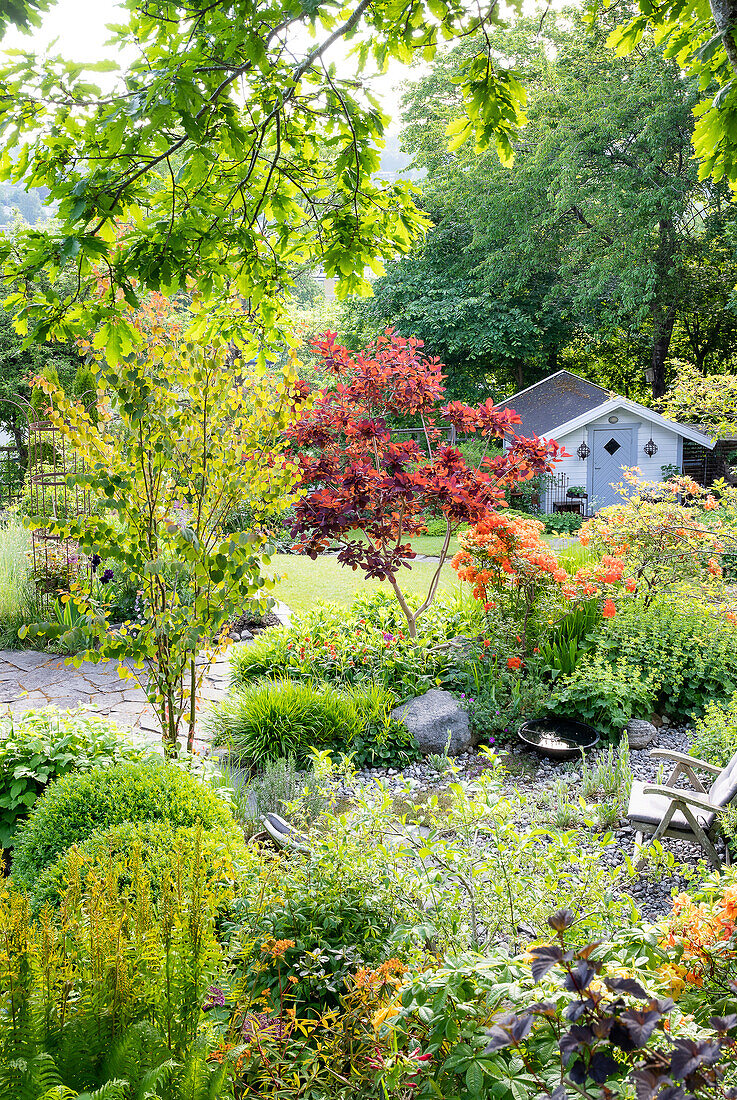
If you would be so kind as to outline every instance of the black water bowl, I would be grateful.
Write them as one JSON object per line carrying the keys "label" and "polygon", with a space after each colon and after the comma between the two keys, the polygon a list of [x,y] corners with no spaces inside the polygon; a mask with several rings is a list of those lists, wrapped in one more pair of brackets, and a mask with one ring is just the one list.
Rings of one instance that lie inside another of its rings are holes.
{"label": "black water bowl", "polygon": [[594,728],[586,724],[563,718],[551,718],[528,721],[521,726],[517,735],[525,746],[554,759],[570,759],[594,747],[599,742],[599,735]]}

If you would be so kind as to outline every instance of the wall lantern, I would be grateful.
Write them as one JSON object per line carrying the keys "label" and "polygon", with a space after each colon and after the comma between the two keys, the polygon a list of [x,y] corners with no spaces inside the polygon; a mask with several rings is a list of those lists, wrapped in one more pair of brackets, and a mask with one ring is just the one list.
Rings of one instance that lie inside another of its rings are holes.
{"label": "wall lantern", "polygon": [[651,437],[648,442],[644,446],[644,451],[648,457],[652,457],[658,452],[658,447]]}
{"label": "wall lantern", "polygon": [[577,450],[578,457],[582,460],[584,460],[588,457],[590,453],[590,449],[584,440],[580,445]]}

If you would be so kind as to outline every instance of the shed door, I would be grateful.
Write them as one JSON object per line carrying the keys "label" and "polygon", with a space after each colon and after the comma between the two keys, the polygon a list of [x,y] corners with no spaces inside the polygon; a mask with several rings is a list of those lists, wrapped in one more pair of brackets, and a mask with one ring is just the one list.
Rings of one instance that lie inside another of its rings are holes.
{"label": "shed door", "polygon": [[593,429],[592,461],[593,465],[591,509],[595,510],[619,502],[621,498],[612,485],[622,480],[622,466],[633,466],[634,450],[634,429],[630,427],[609,427]]}

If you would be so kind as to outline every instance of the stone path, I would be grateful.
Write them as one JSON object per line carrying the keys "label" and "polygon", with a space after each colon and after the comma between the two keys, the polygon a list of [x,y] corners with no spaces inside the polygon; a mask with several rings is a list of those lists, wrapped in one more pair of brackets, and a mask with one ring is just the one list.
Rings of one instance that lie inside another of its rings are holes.
{"label": "stone path", "polygon": [[[119,677],[117,662],[107,661],[96,664],[85,662],[78,668],[66,663],[64,657],[30,650],[0,650],[0,716],[20,714],[31,708],[54,707],[64,711],[81,705],[93,707],[96,713],[107,717],[121,726],[130,728],[157,745],[161,735],[158,720],[143,691],[134,680]],[[206,675],[199,696],[200,714],[205,713],[208,703],[219,701],[226,695],[230,681],[230,657],[232,646],[211,665]],[[283,623],[289,623],[289,611],[286,605],[278,605],[273,609]],[[196,740],[195,747],[201,752],[208,748],[204,735]],[[237,641],[234,646],[249,643]]]}

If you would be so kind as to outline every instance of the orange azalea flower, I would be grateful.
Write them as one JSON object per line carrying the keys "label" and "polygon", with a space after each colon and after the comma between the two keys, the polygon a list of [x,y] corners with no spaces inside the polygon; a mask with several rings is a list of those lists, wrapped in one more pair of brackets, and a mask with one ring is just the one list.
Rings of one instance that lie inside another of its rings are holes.
{"label": "orange azalea flower", "polygon": [[625,589],[629,592],[634,592],[636,589],[636,582],[635,578],[631,577],[625,581]]}
{"label": "orange azalea flower", "polygon": [[507,661],[507,665],[508,669],[513,670],[517,670],[521,668],[522,662],[519,657],[510,657]]}
{"label": "orange azalea flower", "polygon": [[607,599],[603,605],[602,614],[604,618],[613,618],[616,614],[616,607],[611,599]]}

